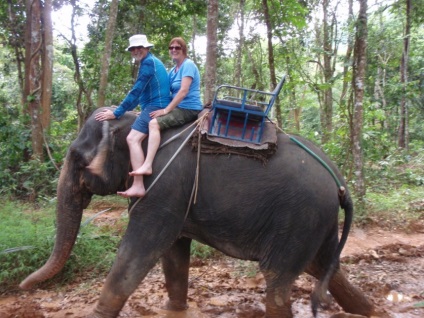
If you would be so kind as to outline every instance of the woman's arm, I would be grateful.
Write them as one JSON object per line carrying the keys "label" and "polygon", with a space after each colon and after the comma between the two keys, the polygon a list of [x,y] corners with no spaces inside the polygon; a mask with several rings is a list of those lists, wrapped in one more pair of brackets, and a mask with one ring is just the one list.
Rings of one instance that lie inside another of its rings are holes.
{"label": "woman's arm", "polygon": [[165,115],[172,111],[173,109],[177,107],[180,102],[185,98],[189,91],[190,86],[193,80],[192,77],[183,77],[181,82],[181,86],[179,91],[178,92],[167,107],[163,109],[154,111],[150,113],[150,117],[154,118]]}

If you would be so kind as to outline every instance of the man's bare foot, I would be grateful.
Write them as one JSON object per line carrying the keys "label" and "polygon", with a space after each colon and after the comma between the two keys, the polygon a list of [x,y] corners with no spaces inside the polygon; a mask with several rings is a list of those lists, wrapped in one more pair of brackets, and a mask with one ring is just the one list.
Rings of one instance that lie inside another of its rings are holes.
{"label": "man's bare foot", "polygon": [[128,174],[132,176],[147,175],[151,175],[152,173],[152,168],[153,167],[149,166],[142,165],[141,167],[136,170],[134,170]]}
{"label": "man's bare foot", "polygon": [[135,197],[142,197],[144,196],[146,191],[145,190],[144,188],[134,188],[132,187],[130,188],[124,192],[117,192],[117,194],[121,196],[126,198]]}

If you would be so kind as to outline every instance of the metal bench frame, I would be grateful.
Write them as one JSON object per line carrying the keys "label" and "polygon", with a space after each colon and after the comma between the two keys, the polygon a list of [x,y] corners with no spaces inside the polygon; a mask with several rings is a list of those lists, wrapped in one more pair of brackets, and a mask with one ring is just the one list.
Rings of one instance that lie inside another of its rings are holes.
{"label": "metal bench frame", "polygon": [[[249,142],[260,143],[263,133],[265,121],[276,99],[280,92],[287,76],[283,76],[275,89],[271,92],[262,91],[228,85],[222,85],[217,88],[212,104],[213,114],[209,131],[210,135]],[[240,97],[232,96],[226,96],[219,98],[221,91],[236,91]],[[257,99],[270,99],[267,103]],[[233,132],[237,130],[237,135]]]}

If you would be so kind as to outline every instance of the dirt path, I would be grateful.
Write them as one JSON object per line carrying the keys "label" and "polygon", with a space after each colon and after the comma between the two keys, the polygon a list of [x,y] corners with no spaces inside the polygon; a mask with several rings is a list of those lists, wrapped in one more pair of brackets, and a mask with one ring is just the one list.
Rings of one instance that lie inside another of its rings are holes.
{"label": "dirt path", "polygon": [[[366,229],[354,228],[342,256],[342,262],[350,281],[362,289],[379,310],[386,313],[388,318],[424,318],[424,308],[414,307],[414,305],[424,301],[424,232],[420,226],[420,230],[409,234],[389,231],[378,228]],[[224,257],[217,260],[194,262],[190,270],[190,282],[189,297],[190,309],[185,312],[178,314],[165,311],[160,308],[167,298],[164,288],[163,277],[160,267],[156,266],[149,274],[137,290],[131,297],[121,312],[120,317],[191,318],[249,318],[264,317],[264,306],[265,286],[263,278],[257,271],[256,264]],[[82,317],[90,312],[97,300],[103,284],[103,279],[98,279],[68,286],[60,290],[38,290],[0,296],[0,318],[20,317],[27,318],[57,318],[66,317],[73,318]],[[310,276],[302,275],[297,281],[293,289],[293,312],[296,318],[311,317],[309,299],[314,280]],[[334,302],[329,309],[320,312],[319,317],[329,317],[341,309]]]}

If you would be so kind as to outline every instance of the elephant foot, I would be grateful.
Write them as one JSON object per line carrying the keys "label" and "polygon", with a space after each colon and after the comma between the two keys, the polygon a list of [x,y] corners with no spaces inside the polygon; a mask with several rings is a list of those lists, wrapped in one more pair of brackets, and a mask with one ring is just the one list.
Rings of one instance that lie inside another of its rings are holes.
{"label": "elephant foot", "polygon": [[188,307],[187,303],[184,302],[184,303],[179,302],[170,300],[168,300],[163,307],[163,309],[171,311],[183,311],[187,309],[188,309]]}

